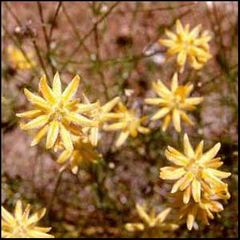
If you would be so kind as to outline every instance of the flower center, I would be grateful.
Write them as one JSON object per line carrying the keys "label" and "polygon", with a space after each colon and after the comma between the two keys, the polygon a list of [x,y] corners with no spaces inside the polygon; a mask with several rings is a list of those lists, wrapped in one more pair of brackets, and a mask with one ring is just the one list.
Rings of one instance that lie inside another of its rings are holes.
{"label": "flower center", "polygon": [[14,228],[12,234],[16,237],[26,237],[27,233],[27,228],[22,224],[18,221],[16,226]]}
{"label": "flower center", "polygon": [[186,166],[186,170],[189,171],[197,177],[199,175],[202,168],[202,167],[198,160],[196,159],[191,159],[189,164]]}
{"label": "flower center", "polygon": [[50,115],[50,119],[53,120],[61,121],[66,112],[63,102],[61,100],[53,106],[52,111]]}

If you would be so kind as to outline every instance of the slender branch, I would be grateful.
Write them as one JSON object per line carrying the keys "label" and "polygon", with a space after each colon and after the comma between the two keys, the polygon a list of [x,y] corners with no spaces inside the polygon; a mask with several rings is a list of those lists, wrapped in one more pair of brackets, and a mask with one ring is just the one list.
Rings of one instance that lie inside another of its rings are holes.
{"label": "slender branch", "polygon": [[97,21],[96,21],[94,25],[90,30],[82,39],[77,46],[72,52],[69,57],[67,61],[64,62],[62,67],[61,68],[62,71],[68,64],[69,63],[69,59],[71,59],[78,51],[85,41],[94,31],[95,27],[103,21],[113,10],[120,2],[115,2],[103,16]]}
{"label": "slender branch", "polygon": [[[77,29],[72,20],[68,14],[66,9],[63,3],[62,8],[63,12],[65,16],[73,30],[73,31],[78,39],[80,43],[81,40],[81,37],[78,30]],[[91,54],[90,50],[88,48],[85,43],[83,43],[83,46],[84,50],[88,53],[89,57]]]}
{"label": "slender branch", "polygon": [[44,37],[48,51],[49,53],[49,41],[47,33],[45,24],[43,16],[42,6],[40,2],[37,2],[38,9],[41,22],[42,29]]}
{"label": "slender branch", "polygon": [[55,21],[56,23],[56,19],[58,15],[60,9],[62,5],[62,1],[59,1],[58,5],[57,6],[56,11],[53,18],[51,26],[49,33],[49,38],[48,36],[49,42],[51,42],[53,32]]}
{"label": "slender branch", "polygon": [[68,164],[67,164],[65,165],[61,168],[60,169],[58,173],[56,182],[54,188],[53,192],[52,193],[49,201],[47,207],[47,215],[51,209],[54,199],[56,195],[61,182],[63,172],[65,171],[68,166]]}

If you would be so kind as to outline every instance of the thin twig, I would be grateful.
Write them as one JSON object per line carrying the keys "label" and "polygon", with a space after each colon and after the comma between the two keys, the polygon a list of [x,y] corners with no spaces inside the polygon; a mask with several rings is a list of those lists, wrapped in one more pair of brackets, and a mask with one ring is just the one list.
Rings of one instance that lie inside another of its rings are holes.
{"label": "thin twig", "polygon": [[57,193],[57,191],[60,185],[63,172],[65,171],[68,166],[68,164],[65,165],[61,168],[60,169],[58,173],[56,182],[54,188],[53,192],[52,193],[49,201],[47,207],[47,215],[51,209],[51,207],[53,203],[55,197]]}
{"label": "thin twig", "polygon": [[[81,40],[81,37],[78,30],[77,29],[72,20],[68,14],[66,9],[64,5],[64,3],[62,6],[63,12],[65,16],[73,30],[73,31],[78,39],[80,43]],[[88,48],[85,43],[83,43],[83,47],[85,51],[86,51],[89,56],[91,55],[91,53],[89,49]]]}
{"label": "thin twig", "polygon": [[51,42],[53,32],[55,21],[56,23],[56,19],[58,15],[60,9],[62,5],[62,3],[60,0],[57,6],[56,11],[53,18],[51,26],[49,33],[49,38],[48,36],[49,42]]}
{"label": "thin twig", "polygon": [[68,60],[63,63],[63,66],[62,66],[60,71],[64,69],[68,64],[70,59],[76,54],[85,41],[94,31],[95,27],[103,21],[113,10],[120,2],[115,2],[103,16],[97,21],[96,21],[94,25],[90,30],[82,39],[76,47],[72,52],[69,57]]}

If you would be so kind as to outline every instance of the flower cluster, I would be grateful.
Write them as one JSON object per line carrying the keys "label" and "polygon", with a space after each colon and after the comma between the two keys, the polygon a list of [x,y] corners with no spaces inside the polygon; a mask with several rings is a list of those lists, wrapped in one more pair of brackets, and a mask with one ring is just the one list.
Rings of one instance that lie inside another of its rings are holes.
{"label": "flower cluster", "polygon": [[188,31],[190,27],[188,23],[184,28],[179,20],[177,20],[176,25],[176,34],[168,30],[165,31],[165,32],[169,39],[159,39],[160,43],[168,48],[167,55],[177,55],[177,63],[180,68],[180,72],[183,72],[185,64],[188,58],[191,67],[197,70],[201,69],[208,60],[212,57],[209,51],[209,46],[208,42],[212,39],[208,31],[203,31],[201,34],[201,25],[196,26],[192,31]]}
{"label": "flower cluster", "polygon": [[157,214],[153,208],[151,210],[149,215],[146,211],[147,206],[141,206],[143,205],[136,204],[137,213],[142,221],[143,222],[135,223],[129,223],[125,224],[126,231],[127,230],[131,232],[140,231],[148,231],[148,230],[152,232],[155,230],[163,230],[172,231],[177,230],[179,226],[176,224],[170,223],[166,223],[164,222],[171,210],[171,208],[167,208],[161,212]]}
{"label": "flower cluster", "polygon": [[7,48],[8,56],[9,60],[12,65],[17,69],[24,70],[31,69],[36,66],[36,63],[34,59],[34,55],[33,52],[30,52],[25,56],[22,51],[12,46],[10,46]]}
{"label": "flower cluster", "polygon": [[228,177],[232,174],[230,173],[221,171],[217,169],[223,164],[220,157],[216,157],[221,145],[218,143],[208,151],[203,153],[204,140],[200,142],[194,150],[186,133],[183,140],[184,146],[183,154],[169,145],[165,151],[165,156],[173,164],[172,166],[162,167],[160,170],[160,179],[176,181],[172,186],[171,193],[181,192],[181,199],[178,194],[178,201],[181,208],[180,215],[180,219],[187,215],[187,226],[190,231],[194,225],[195,221],[197,213],[203,221],[203,222],[208,224],[208,217],[212,219],[214,215],[210,212],[218,212],[223,210],[223,206],[215,200],[222,199],[227,199],[231,196],[228,191],[228,185],[221,180]]}
{"label": "flower cluster", "polygon": [[[54,76],[51,88],[45,75],[41,77],[38,90],[39,94],[32,93],[29,89],[24,89],[25,95],[34,108],[25,112],[15,114],[20,118],[27,119],[27,122],[20,122],[20,128],[27,131],[31,130],[36,131],[30,146],[38,145],[44,138],[46,149],[62,153],[58,155],[57,162],[70,168],[74,174],[78,174],[79,168],[97,162],[101,156],[96,149],[101,137],[101,131],[116,131],[120,132],[115,144],[118,147],[122,146],[130,136],[136,138],[139,133],[146,134],[150,132],[150,128],[145,126],[148,116],[139,114],[135,109],[128,109],[118,96],[103,104],[98,100],[92,103],[86,95],[82,94],[82,99],[75,97],[80,83],[80,78],[77,74],[63,91],[62,83],[58,71]],[[204,154],[203,150],[204,142],[200,142],[194,150],[186,133],[184,134],[183,143],[183,153],[170,146],[165,150],[165,156],[173,165],[160,168],[160,179],[175,181],[171,189],[172,202],[168,208],[157,214],[153,208],[149,215],[146,210],[146,206],[136,205],[137,212],[142,221],[135,223],[127,223],[124,228],[131,232],[136,231],[175,230],[180,226],[176,224],[163,222],[173,209],[178,209],[179,222],[186,221],[188,229],[198,228],[197,219],[208,225],[210,219],[214,218],[214,214],[223,210],[223,205],[218,201],[229,199],[228,185],[223,180],[232,174],[218,170],[223,163],[220,157],[216,157],[221,145],[219,142]],[[175,129],[178,133],[182,131],[181,120],[191,125],[195,124],[186,112],[195,110],[197,106],[203,101],[203,97],[189,97],[193,89],[193,84],[180,85],[178,80],[179,75],[177,71],[172,78],[170,89],[160,80],[152,83],[153,91],[159,96],[152,98],[145,98],[145,104],[153,105],[159,108],[151,118],[152,121],[163,119],[161,130],[166,132],[172,120]],[[207,31],[200,33],[201,29],[200,25],[189,31],[189,23],[184,28],[179,20],[176,23],[176,34],[166,30],[166,34],[170,39],[160,39],[161,44],[169,48],[166,54],[173,55],[178,54],[177,63],[180,67],[181,74],[188,59],[193,69],[200,69],[211,57],[208,43],[211,38]],[[23,212],[21,200],[16,205],[14,216],[2,207],[2,237],[14,237],[41,238],[54,237],[48,233],[50,228],[37,227],[36,223],[45,215],[45,209],[30,216],[30,204]],[[23,54],[13,49],[9,49],[12,60],[20,69],[28,69],[34,67],[36,62],[27,60]]]}
{"label": "flower cluster", "polygon": [[188,117],[185,111],[191,111],[195,109],[195,105],[197,105],[202,102],[203,98],[201,97],[188,97],[191,92],[193,88],[193,84],[181,85],[178,84],[178,74],[176,73],[172,76],[171,89],[169,89],[159,80],[151,85],[158,96],[158,98],[149,98],[145,99],[145,104],[155,105],[161,108],[152,116],[151,120],[156,120],[164,118],[162,126],[162,131],[166,131],[170,123],[171,119],[172,119],[175,130],[179,132],[181,131],[181,117],[187,124],[193,125],[193,121]]}
{"label": "flower cluster", "polygon": [[1,207],[2,221],[2,237],[5,238],[54,238],[54,236],[47,233],[52,229],[50,227],[46,228],[47,227],[39,227],[36,225],[39,220],[42,219],[46,212],[46,209],[42,209],[35,213],[31,215],[29,215],[30,213],[31,207],[29,203],[23,211],[22,202],[18,200],[15,207],[14,216],[10,213],[3,207]]}

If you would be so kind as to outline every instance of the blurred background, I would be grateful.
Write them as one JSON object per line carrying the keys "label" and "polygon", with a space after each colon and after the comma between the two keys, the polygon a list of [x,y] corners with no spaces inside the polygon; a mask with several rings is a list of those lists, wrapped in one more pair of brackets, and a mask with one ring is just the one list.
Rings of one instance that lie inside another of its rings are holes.
{"label": "blurred background", "polygon": [[[169,86],[171,77],[176,70],[175,59],[166,60],[165,49],[158,43],[158,39],[164,36],[164,28],[175,30],[174,23],[179,18],[184,24],[189,23],[191,28],[199,24],[211,32],[210,51],[213,57],[200,71],[191,70],[188,66],[180,77],[181,84],[190,81],[194,84],[193,96],[203,96],[205,100],[197,111],[191,112],[196,126],[190,128],[183,123],[183,131],[187,132],[194,146],[204,138],[206,151],[217,142],[221,142],[222,146],[219,154],[224,162],[222,169],[233,174],[226,180],[232,197],[225,205],[224,211],[212,221],[210,226],[200,226],[199,231],[188,232],[185,226],[174,232],[165,232],[162,237],[237,237],[238,214],[237,183],[238,153],[237,149],[238,93],[238,2],[223,2],[106,2],[6,2],[2,3],[2,107],[2,204],[8,209],[12,209],[18,199],[31,203],[34,209],[47,206],[57,179],[57,174],[60,167],[55,161],[56,157],[45,150],[43,144],[30,148],[31,136],[19,129],[19,122],[15,114],[31,108],[23,93],[25,87],[36,92],[40,76],[45,73],[51,81],[54,73],[58,70],[65,85],[77,72],[81,77],[81,87],[79,94],[84,91],[92,101],[99,99],[103,103],[118,95],[130,106],[143,111],[152,112],[143,103],[143,99],[151,95],[151,83],[159,78]],[[67,170],[63,175],[49,214],[44,220],[45,224],[53,227],[51,233],[58,237],[142,237],[141,233],[129,233],[123,228],[126,222],[140,222],[134,204],[144,202],[160,211],[168,201],[166,195],[170,188],[170,184],[159,179],[159,168],[168,164],[163,152],[168,144],[182,150],[182,140],[171,126],[165,134],[160,130],[158,122],[148,125],[153,129],[150,135],[139,135],[137,139],[130,138],[127,143],[119,149],[112,147],[112,142],[117,136],[113,133],[103,133],[98,150],[103,156],[100,163],[81,169],[77,177]],[[31,57],[32,66],[19,66],[14,62],[12,49],[18,50],[25,56]]]}

